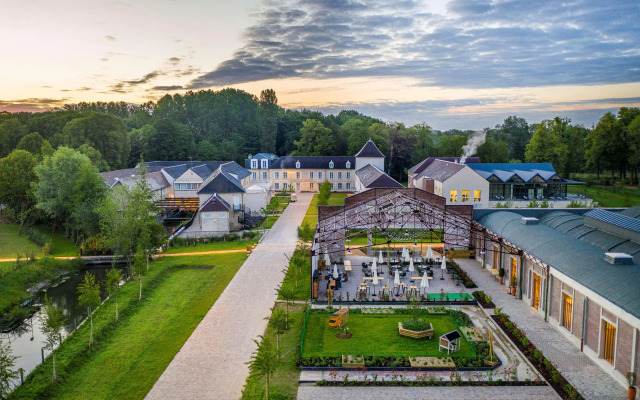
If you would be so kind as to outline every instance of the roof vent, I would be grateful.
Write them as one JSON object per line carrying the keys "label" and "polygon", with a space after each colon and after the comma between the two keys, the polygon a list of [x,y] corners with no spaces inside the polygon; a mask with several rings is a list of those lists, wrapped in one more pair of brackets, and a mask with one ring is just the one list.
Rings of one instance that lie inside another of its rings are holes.
{"label": "roof vent", "polygon": [[605,254],[605,261],[611,264],[616,265],[628,265],[633,264],[633,258],[631,255],[624,253],[618,253],[608,252],[606,253]]}
{"label": "roof vent", "polygon": [[521,223],[524,225],[537,225],[539,222],[540,221],[536,218],[532,217],[522,217],[521,219]]}

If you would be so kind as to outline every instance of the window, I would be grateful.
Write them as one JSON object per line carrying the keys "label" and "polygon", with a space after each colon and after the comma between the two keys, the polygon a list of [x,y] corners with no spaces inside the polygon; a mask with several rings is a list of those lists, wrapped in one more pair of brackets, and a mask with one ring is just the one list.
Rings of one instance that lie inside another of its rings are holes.
{"label": "window", "polygon": [[252,180],[257,180],[257,174],[256,172],[252,172]]}
{"label": "window", "polygon": [[457,190],[451,190],[450,193],[450,201],[453,202],[457,202]]}
{"label": "window", "polygon": [[511,272],[510,279],[517,277],[517,259],[514,257],[512,257],[511,260]]}
{"label": "window", "polygon": [[296,168],[298,168],[299,170],[300,166],[300,161],[297,161],[296,164]]}
{"label": "window", "polygon": [[540,276],[536,274],[534,274],[533,291],[533,307],[537,309],[539,309],[540,305],[540,291],[541,287],[540,280]]}
{"label": "window", "polygon": [[197,183],[176,183],[175,186],[175,190],[196,190],[199,188],[199,184]]}
{"label": "window", "polygon": [[261,159],[261,168],[263,169],[267,169],[268,167],[268,161],[267,159],[263,159],[262,161]]}
{"label": "window", "polygon": [[338,172],[338,179],[342,179],[342,172]]}
{"label": "window", "polygon": [[481,190],[474,190],[474,202],[480,202],[481,200]]}
{"label": "window", "polygon": [[562,302],[563,306],[562,313],[562,324],[567,330],[571,331],[572,315],[572,307],[573,301],[572,297],[563,292],[562,297]]}
{"label": "window", "polygon": [[301,187],[300,183],[296,183],[296,190],[299,191],[300,191],[300,185]]}
{"label": "window", "polygon": [[318,179],[322,180],[321,179],[323,178],[323,174],[322,172],[318,172]]}
{"label": "window", "polygon": [[300,172],[296,172],[296,179],[298,179],[298,181],[301,177],[301,173]]}
{"label": "window", "polygon": [[219,219],[225,219],[227,216],[227,214],[223,212],[224,213],[219,213],[218,216]]}
{"label": "window", "polygon": [[309,179],[313,179],[314,177],[314,173],[312,172],[307,173],[309,174]]}
{"label": "window", "polygon": [[314,188],[314,183],[310,183],[309,186],[310,190],[313,190]]}
{"label": "window", "polygon": [[251,162],[251,169],[257,169],[258,167],[258,160],[252,159]]}
{"label": "window", "polygon": [[346,179],[351,179],[351,175],[350,172],[346,172]]}
{"label": "window", "polygon": [[275,189],[278,190],[279,190],[279,183],[275,183]]}
{"label": "window", "polygon": [[604,342],[603,354],[603,358],[609,362],[609,363],[614,364],[615,356],[616,327],[608,322],[603,320]]}
{"label": "window", "polygon": [[287,172],[283,172],[283,179],[288,179],[288,174]]}
{"label": "window", "polygon": [[279,179],[279,172],[274,172],[274,179]]}
{"label": "window", "polygon": [[350,169],[351,165],[350,161],[347,161],[346,164],[346,169]]}
{"label": "window", "polygon": [[351,184],[350,183],[346,183],[346,189],[351,189]]}
{"label": "window", "polygon": [[329,179],[334,179],[334,174],[335,173],[331,172],[329,174]]}
{"label": "window", "polygon": [[333,183],[331,183],[331,189],[334,190],[335,186],[335,184]]}
{"label": "window", "polygon": [[330,169],[333,169],[334,167],[334,162],[332,161],[330,161],[329,166]]}
{"label": "window", "polygon": [[342,183],[338,183],[338,188],[339,190],[342,189]]}
{"label": "window", "polygon": [[467,190],[463,190],[462,193],[462,202],[468,202],[469,200],[469,191]]}
{"label": "window", "polygon": [[263,172],[262,174],[262,178],[263,180],[267,180],[268,178],[268,172]]}

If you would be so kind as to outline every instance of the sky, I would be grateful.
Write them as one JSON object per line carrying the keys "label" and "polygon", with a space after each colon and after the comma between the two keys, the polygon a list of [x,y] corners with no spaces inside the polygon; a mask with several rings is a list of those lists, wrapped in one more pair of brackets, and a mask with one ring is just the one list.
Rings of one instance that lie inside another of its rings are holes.
{"label": "sky", "polygon": [[134,0],[57,0],[4,0],[0,17],[0,111],[41,111],[80,101],[123,101],[138,104],[188,90],[238,88],[258,96],[263,89],[274,88],[280,105],[287,108],[308,108],[334,114],[347,108],[391,122],[425,123],[436,129],[480,129],[501,123],[507,116],[516,115],[532,123],[562,115],[590,128],[607,111],[640,106],[640,1],[630,0],[505,1],[331,0]]}

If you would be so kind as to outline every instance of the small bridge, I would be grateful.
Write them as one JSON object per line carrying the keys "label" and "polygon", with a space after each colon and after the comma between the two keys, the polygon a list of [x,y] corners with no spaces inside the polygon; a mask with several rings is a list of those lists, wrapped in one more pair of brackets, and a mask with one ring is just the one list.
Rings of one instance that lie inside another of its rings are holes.
{"label": "small bridge", "polygon": [[199,197],[177,197],[175,198],[169,198],[156,202],[157,206],[167,211],[197,211],[199,207]]}

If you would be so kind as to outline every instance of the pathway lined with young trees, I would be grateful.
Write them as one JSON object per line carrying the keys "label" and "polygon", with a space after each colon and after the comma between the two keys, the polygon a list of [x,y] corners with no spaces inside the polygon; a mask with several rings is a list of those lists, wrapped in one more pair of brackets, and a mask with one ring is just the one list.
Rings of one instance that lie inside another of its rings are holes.
{"label": "pathway lined with young trees", "polygon": [[252,340],[263,334],[267,326],[270,309],[277,298],[276,289],[284,277],[282,270],[287,264],[287,257],[296,249],[297,231],[312,199],[312,194],[299,194],[297,202],[291,203],[258,245],[161,376],[147,396],[148,399],[202,399],[206,398],[235,399],[240,398],[242,388],[249,373],[247,364],[256,346]]}

